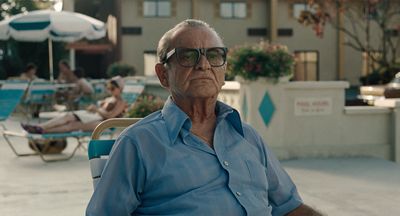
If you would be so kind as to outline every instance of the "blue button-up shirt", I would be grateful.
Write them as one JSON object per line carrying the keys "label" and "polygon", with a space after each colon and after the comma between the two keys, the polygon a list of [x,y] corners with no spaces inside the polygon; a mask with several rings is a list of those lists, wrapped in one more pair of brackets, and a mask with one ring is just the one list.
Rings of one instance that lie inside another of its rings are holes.
{"label": "blue button-up shirt", "polygon": [[206,143],[190,132],[191,126],[191,119],[169,98],[161,111],[152,114],[125,130],[116,141],[105,169],[87,208],[87,215],[116,215],[120,216],[129,215],[239,215],[283,215],[297,207],[302,203],[295,186],[285,171],[254,129],[248,125],[241,122],[238,112],[222,102],[218,102],[216,107],[217,119],[213,143],[214,149],[210,148]]}

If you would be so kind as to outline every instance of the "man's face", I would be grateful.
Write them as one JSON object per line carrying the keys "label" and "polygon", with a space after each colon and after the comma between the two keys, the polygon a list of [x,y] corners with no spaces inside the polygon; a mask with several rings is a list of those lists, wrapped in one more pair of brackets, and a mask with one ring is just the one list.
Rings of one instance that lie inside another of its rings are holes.
{"label": "man's face", "polygon": [[[164,81],[160,79],[162,84],[169,89],[171,93],[174,97],[189,98],[203,98],[216,97],[224,84],[224,80],[226,68],[226,63],[220,66],[216,67],[211,66],[205,55],[200,55],[200,58],[197,64],[191,67],[183,66],[177,59],[177,53],[174,53],[169,59],[167,64],[162,65],[165,69],[164,75],[166,80]],[[205,27],[199,27],[195,28],[191,27],[186,27],[179,30],[174,34],[170,49],[169,51],[175,48],[204,48],[223,47],[224,45],[217,35]]]}

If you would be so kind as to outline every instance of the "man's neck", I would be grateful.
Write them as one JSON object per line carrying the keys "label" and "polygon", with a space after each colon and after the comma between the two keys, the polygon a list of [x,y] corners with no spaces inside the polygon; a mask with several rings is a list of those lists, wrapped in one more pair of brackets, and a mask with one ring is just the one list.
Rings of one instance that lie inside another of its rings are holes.
{"label": "man's neck", "polygon": [[184,98],[174,97],[173,95],[172,99],[178,107],[184,111],[190,118],[192,122],[203,123],[203,122],[212,120],[216,118],[215,110],[216,104],[216,99],[214,98]]}
{"label": "man's neck", "polygon": [[189,117],[191,119],[192,125],[191,132],[198,137],[204,141],[213,149],[213,142],[214,132],[216,125],[216,98],[184,98],[186,99],[172,97],[177,106],[181,108]]}

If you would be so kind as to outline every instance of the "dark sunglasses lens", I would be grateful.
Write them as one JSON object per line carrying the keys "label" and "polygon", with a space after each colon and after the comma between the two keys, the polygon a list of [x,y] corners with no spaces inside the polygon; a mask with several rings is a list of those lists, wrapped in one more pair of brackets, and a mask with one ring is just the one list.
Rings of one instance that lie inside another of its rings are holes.
{"label": "dark sunglasses lens", "polygon": [[225,63],[226,59],[226,53],[225,49],[221,48],[212,48],[208,49],[206,54],[207,58],[208,62],[209,60],[210,65],[216,67],[221,66]]}
{"label": "dark sunglasses lens", "polygon": [[180,65],[188,67],[192,67],[196,64],[199,57],[199,52],[195,49],[178,49],[176,55],[177,53],[178,60]]}

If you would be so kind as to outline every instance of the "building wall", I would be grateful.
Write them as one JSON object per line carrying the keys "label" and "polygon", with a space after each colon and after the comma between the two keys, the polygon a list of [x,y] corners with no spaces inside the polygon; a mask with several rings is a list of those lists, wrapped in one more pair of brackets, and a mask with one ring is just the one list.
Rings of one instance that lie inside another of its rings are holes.
{"label": "building wall", "polygon": [[130,35],[122,34],[122,61],[133,65],[137,70],[137,75],[144,75],[144,51],[155,51],[157,47],[158,41],[165,32],[179,22],[184,19],[191,17],[190,10],[190,1],[177,1],[176,12],[176,16],[165,18],[158,17],[154,18],[143,17],[141,10],[140,11],[141,4],[139,0],[122,0],[122,23],[122,27],[142,27],[142,35]]}
{"label": "building wall", "polygon": [[[136,67],[139,76],[144,74],[144,58],[143,56],[145,51],[155,51],[157,46],[158,41],[162,34],[179,22],[188,18],[195,18],[203,20],[207,22],[219,32],[228,48],[237,45],[256,42],[262,39],[267,40],[267,35],[263,36],[249,36],[247,32],[249,28],[266,28],[270,31],[269,1],[261,0],[249,0],[251,9],[248,17],[244,19],[228,19],[220,18],[218,8],[219,0],[209,0],[195,1],[195,7],[192,8],[192,0],[175,0],[176,3],[175,14],[170,17],[164,18],[157,17],[153,18],[143,17],[141,9],[141,0],[122,0],[121,17],[121,23],[122,27],[142,27],[142,35],[134,35],[122,34],[122,61],[131,64]],[[312,50],[319,52],[319,80],[324,81],[333,80],[337,80],[339,67],[338,62],[338,32],[327,23],[323,38],[318,38],[314,33],[311,27],[305,27],[298,23],[296,19],[291,16],[289,2],[285,0],[278,0],[278,11],[276,21],[277,28],[285,28],[294,30],[292,36],[277,36],[277,42],[287,45],[290,51]],[[350,85],[358,85],[361,74],[362,66],[362,57],[361,53],[345,45],[343,55],[343,61],[344,79],[350,82]],[[345,21],[345,25],[350,25],[351,23]]]}
{"label": "building wall", "polygon": [[311,27],[306,27],[301,24],[294,18],[290,12],[290,4],[286,1],[279,1],[278,6],[277,28],[288,28],[293,29],[293,35],[288,37],[280,36],[278,34],[277,42],[287,45],[290,51],[294,52],[295,51],[307,50],[319,52],[319,80],[336,80],[338,67],[337,66],[337,48],[336,44],[337,38],[337,34],[335,30],[330,26],[326,26],[323,38],[318,38],[315,34]]}
{"label": "building wall", "polygon": [[61,9],[68,11],[74,11],[74,6],[75,0],[63,0],[63,8]]}
{"label": "building wall", "polygon": [[[176,0],[176,12],[175,16],[164,18],[157,17],[153,18],[143,17],[140,8],[140,0],[122,0],[121,16],[121,20],[122,27],[142,27],[142,35],[122,35],[122,61],[133,65],[137,70],[139,75],[144,75],[144,60],[143,55],[144,51],[155,51],[157,46],[158,41],[165,32],[179,22],[188,18],[193,18],[191,11],[191,0]],[[224,19],[220,18],[216,6],[217,4],[215,0],[205,0],[203,1],[197,1],[195,10],[196,18],[206,21],[218,31],[223,39],[227,47],[231,47],[235,45],[259,41],[261,38],[266,39],[266,37],[252,37],[247,35],[247,28],[266,28],[268,18],[265,12],[267,9],[267,3],[262,0],[253,0],[251,4],[252,10],[251,16],[245,19]]]}

